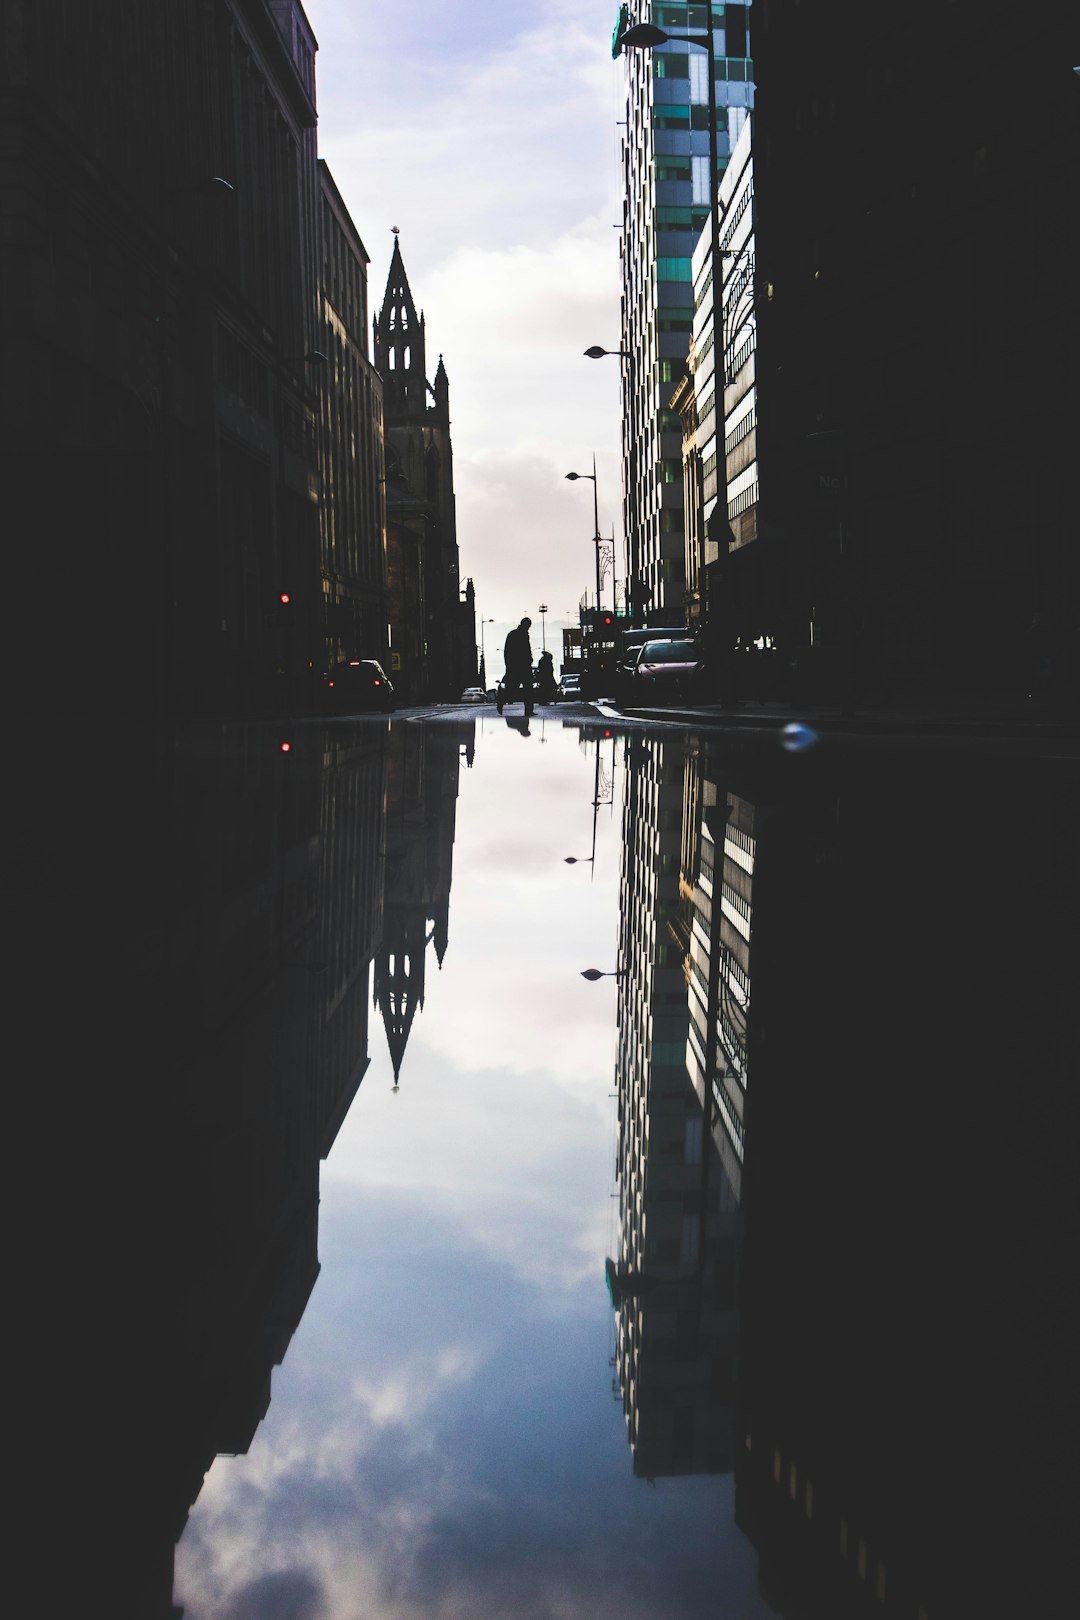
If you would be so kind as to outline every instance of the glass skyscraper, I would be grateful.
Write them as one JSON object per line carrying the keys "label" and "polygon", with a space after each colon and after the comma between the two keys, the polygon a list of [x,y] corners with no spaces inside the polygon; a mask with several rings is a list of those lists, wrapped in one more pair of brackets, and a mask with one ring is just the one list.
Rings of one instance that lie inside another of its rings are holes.
{"label": "glass skyscraper", "polygon": [[[626,118],[622,151],[624,188],[621,246],[621,346],[623,350],[623,482],[628,586],[635,623],[682,624],[687,615],[680,422],[669,400],[684,370],[694,319],[693,251],[716,197],[716,187],[754,100],[748,4],[663,4],[650,0],[632,0],[618,12],[612,49],[626,64]],[[674,39],[648,49],[620,48],[619,37],[628,27],[647,22],[672,34],[700,35],[701,46]],[[717,175],[709,175],[707,32],[712,28],[717,126]]]}

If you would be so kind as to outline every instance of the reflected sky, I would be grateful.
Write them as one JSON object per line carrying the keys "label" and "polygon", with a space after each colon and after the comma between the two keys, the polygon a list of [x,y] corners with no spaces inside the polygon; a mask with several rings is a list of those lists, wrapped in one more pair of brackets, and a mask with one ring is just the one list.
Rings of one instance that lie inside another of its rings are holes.
{"label": "reflected sky", "polygon": [[177,1552],[176,1597],[189,1617],[650,1616],[769,1613],[755,1594],[756,1558],[734,1524],[731,1476],[650,1482],[633,1477],[621,1404],[613,1387],[613,1322],[603,1263],[615,1247],[615,981],[584,982],[583,966],[613,967],[617,947],[622,759],[614,740],[582,740],[572,731],[534,723],[529,736],[488,719],[478,723],[473,765],[460,758],[447,948],[440,968],[427,959],[423,1005],[412,1023],[397,1090],[382,1029],[371,1023],[371,1065],[321,1172],[318,1284],[273,1384],[272,1404],[246,1455],[214,1462]]}
{"label": "reflected sky", "polygon": [[427,1616],[800,1617],[968,1618],[1016,1576],[1016,1612],[1034,1612],[1068,1545],[1075,1236],[1075,948],[1077,781],[1072,760],[855,745],[825,737],[803,752],[772,739],[533,722],[527,734],[493,715],[465,719],[306,723],[285,755],[273,727],[198,728],[168,748],[115,741],[78,810],[57,790],[52,859],[40,882],[38,967],[49,994],[46,1144],[58,1237],[38,1257],[27,1312],[48,1383],[39,1456],[64,1458],[64,1546],[81,1588],[119,1616],[317,1620]]}

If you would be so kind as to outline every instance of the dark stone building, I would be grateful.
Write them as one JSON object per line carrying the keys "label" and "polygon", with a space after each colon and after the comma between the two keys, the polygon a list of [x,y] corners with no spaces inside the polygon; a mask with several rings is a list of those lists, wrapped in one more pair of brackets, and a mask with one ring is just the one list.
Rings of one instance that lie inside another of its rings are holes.
{"label": "dark stone building", "polygon": [[[776,525],[752,547],[720,557],[736,620],[752,617],[800,659],[804,696],[868,699],[964,692],[1016,695],[1064,689],[1074,679],[1078,573],[1072,488],[1077,424],[1077,221],[1079,85],[1064,7],[941,4],[926,15],[932,30],[883,44],[879,15],[855,0],[772,0],[754,6],[759,455],[776,503]],[[1007,58],[1010,92],[1002,98],[1002,64]]]}
{"label": "dark stone building", "polygon": [[[315,40],[298,0],[171,0],[110,5],[107,28],[92,8],[57,0],[6,6],[0,108],[3,142],[2,432],[6,521],[26,537],[27,656],[59,675],[68,701],[149,715],[281,712],[311,704],[327,654],[350,641],[325,616],[341,602],[363,641],[378,633],[383,543],[377,380],[365,364],[364,251],[316,154]],[[361,440],[355,468],[344,464],[341,452],[353,427]],[[78,680],[66,681],[71,648],[80,652]]]}
{"label": "dark stone building", "polygon": [[433,384],[427,381],[425,318],[415,305],[396,237],[381,313],[374,322],[375,364],[383,383],[386,456],[388,583],[392,676],[401,693],[410,700],[458,698],[464,685],[476,680],[475,615],[471,580],[461,589],[453,480],[448,377],[440,354]]}
{"label": "dark stone building", "polygon": [[320,548],[327,663],[358,656],[386,660],[389,653],[386,604],[385,493],[383,470],[382,384],[368,354],[368,256],[324,160],[318,162],[321,199],[321,266],[319,290],[320,347],[328,358],[320,370],[319,412],[320,496]]}

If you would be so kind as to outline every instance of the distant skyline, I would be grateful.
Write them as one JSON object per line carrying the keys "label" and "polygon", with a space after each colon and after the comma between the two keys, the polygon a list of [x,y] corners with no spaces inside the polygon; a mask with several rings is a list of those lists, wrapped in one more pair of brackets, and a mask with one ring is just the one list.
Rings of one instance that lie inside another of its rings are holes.
{"label": "distant skyline", "polygon": [[[373,313],[382,301],[396,224],[409,283],[426,319],[429,372],[442,354],[449,378],[461,575],[473,578],[485,635],[489,678],[500,672],[504,634],[526,613],[532,618],[534,651],[541,650],[540,603],[547,603],[547,640],[558,661],[559,628],[575,618],[582,592],[595,593],[592,485],[565,481],[565,472],[590,473],[595,452],[600,531],[616,539],[616,577],[623,579],[618,359],[584,359],[589,344],[619,348],[619,120],[622,116],[621,68],[609,55],[615,8],[608,0],[540,0],[522,9],[482,0],[464,10],[443,0],[417,0],[391,9],[369,0],[304,0],[316,36],[320,155],[327,161],[369,254],[369,304]],[[603,601],[610,605],[611,577],[604,582]]]}

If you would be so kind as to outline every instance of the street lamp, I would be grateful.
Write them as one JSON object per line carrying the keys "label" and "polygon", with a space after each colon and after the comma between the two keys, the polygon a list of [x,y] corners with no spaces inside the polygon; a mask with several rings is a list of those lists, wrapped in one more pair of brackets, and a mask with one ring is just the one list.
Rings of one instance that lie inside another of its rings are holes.
{"label": "street lamp", "polygon": [[301,363],[317,367],[325,365],[328,361],[328,357],[323,351],[313,348],[301,354],[281,356],[283,363]]}
{"label": "street lamp", "polygon": [[592,968],[581,971],[581,976],[587,980],[594,982],[605,976],[625,976],[625,969],[604,971]]}
{"label": "street lamp", "polygon": [[[708,27],[705,34],[673,34],[648,23],[632,26],[617,37],[618,46],[649,50],[656,46],[669,42],[683,42],[707,51],[709,163],[709,208],[711,259],[713,280],[712,323],[714,391],[719,380],[718,369],[721,363],[722,325],[720,318],[721,255],[719,241],[719,213],[717,202],[718,143],[716,126],[715,49],[710,6]],[[717,446],[718,459],[723,453],[724,437],[723,397],[721,393],[716,400]],[[703,525],[700,540],[700,582],[704,607],[705,534]]]}
{"label": "street lamp", "polygon": [[546,653],[546,621],[545,617],[548,610],[547,604],[540,604],[538,610],[541,616],[542,628],[542,651]]}
{"label": "street lamp", "polygon": [[599,531],[597,485],[594,452],[593,457],[593,472],[589,474],[581,474],[575,471],[569,472],[565,475],[567,480],[590,479],[594,485],[594,541],[596,549],[596,605],[598,612],[600,607],[601,582],[600,557],[601,536]]}
{"label": "street lamp", "polygon": [[481,618],[480,622],[481,642],[481,653],[479,673],[480,677],[480,684],[486,689],[487,684],[485,652],[484,645],[484,628],[485,624],[495,622],[494,618]]}
{"label": "street lamp", "polygon": [[[625,610],[630,624],[634,624],[637,605],[639,559],[633,537],[636,530],[636,516],[632,494],[625,511],[624,537],[626,573],[624,588]],[[611,350],[599,345],[592,345],[583,352],[584,356],[594,360],[608,356],[624,358],[629,362],[624,375],[623,396],[624,442],[629,446],[632,459],[636,416],[634,405],[634,388],[631,364],[634,358],[633,351],[620,348]],[[614,536],[612,542],[613,570],[613,609],[617,606],[615,599],[614,560]],[[631,488],[635,486],[631,476]]]}

